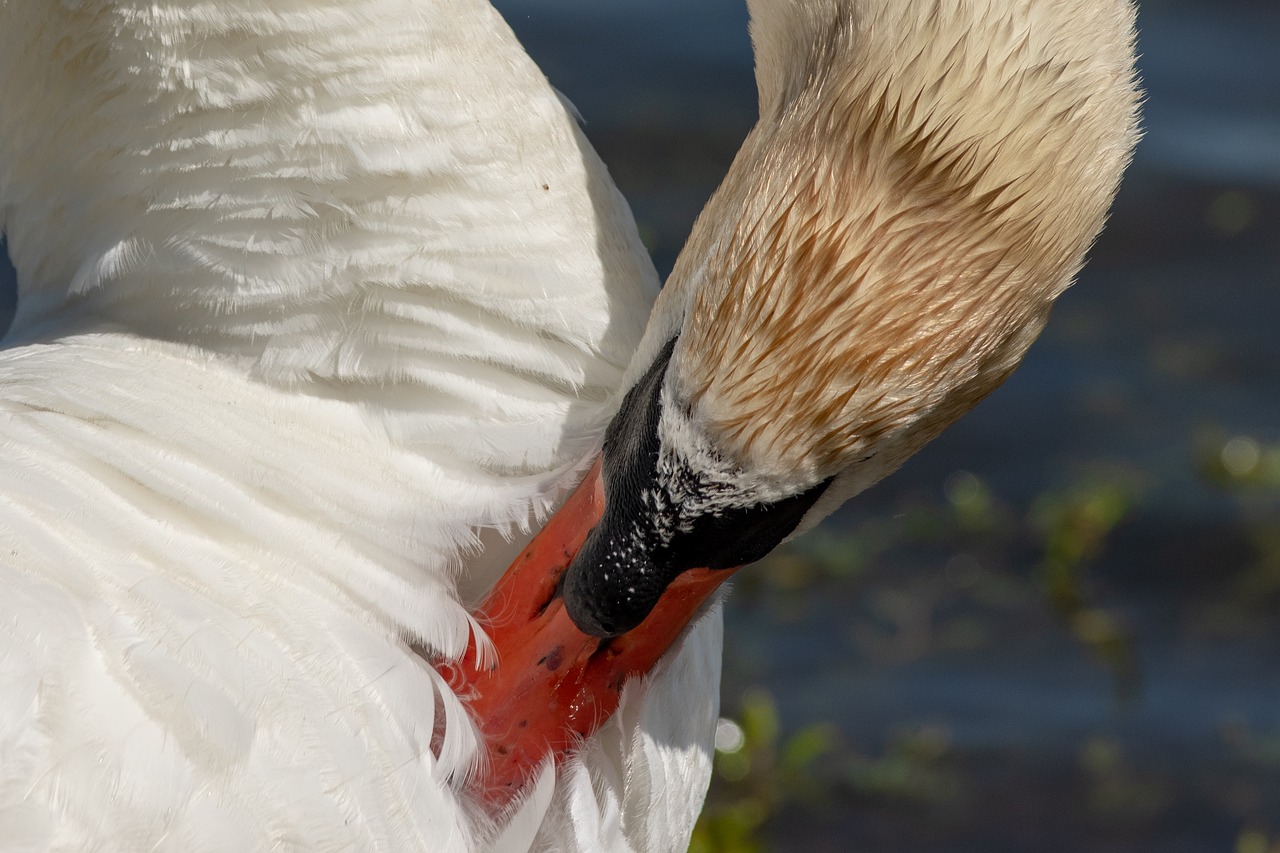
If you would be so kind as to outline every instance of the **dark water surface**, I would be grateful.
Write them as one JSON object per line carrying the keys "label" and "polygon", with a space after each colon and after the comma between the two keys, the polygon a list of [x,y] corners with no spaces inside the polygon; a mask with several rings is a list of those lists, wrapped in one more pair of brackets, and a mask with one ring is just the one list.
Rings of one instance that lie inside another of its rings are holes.
{"label": "dark water surface", "polygon": [[[1139,8],[1146,133],[1104,236],[1017,375],[904,469],[831,519],[816,546],[804,543],[739,582],[728,616],[725,713],[737,714],[744,692],[760,684],[773,696],[786,734],[826,720],[839,729],[837,754],[805,771],[826,784],[777,807],[757,835],[774,849],[991,851],[1020,850],[1280,851],[1280,377],[1280,3],[1148,2]],[[744,7],[735,0],[503,0],[497,4],[548,75],[581,109],[588,131],[634,209],[661,270],[668,270],[690,225],[754,118],[754,93]],[[1089,489],[1123,494],[1121,517],[1075,566],[1080,608],[1050,607],[1045,590],[1055,545],[1043,519],[1073,500],[1090,507]],[[964,508],[947,484],[980,483],[991,513],[983,533],[921,528],[912,518],[946,519]],[[733,783],[720,783],[712,802],[742,795]],[[893,544],[867,547],[888,528],[900,530]],[[1127,651],[1110,655],[1107,637],[1128,637]],[[923,758],[910,752],[923,738],[935,743]]]}

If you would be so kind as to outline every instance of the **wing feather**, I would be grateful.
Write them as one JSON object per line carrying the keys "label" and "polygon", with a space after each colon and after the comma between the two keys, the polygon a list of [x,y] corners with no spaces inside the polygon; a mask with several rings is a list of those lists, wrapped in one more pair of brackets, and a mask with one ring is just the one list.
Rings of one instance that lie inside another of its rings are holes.
{"label": "wing feather", "polygon": [[[485,588],[510,551],[489,530],[521,538],[595,446],[658,286],[628,210],[568,109],[490,6],[478,0],[398,0],[188,3],[177,0],[11,0],[0,5],[0,216],[19,278],[19,311],[0,351],[0,670],[0,847],[35,850],[472,849],[494,831],[457,792],[478,751],[464,709],[418,652],[457,655],[477,629],[459,599]],[[691,809],[709,766],[668,743],[699,740],[716,691],[687,689],[716,675],[706,626],[672,666],[694,678],[657,675],[623,703],[631,710],[556,783],[546,775],[500,843],[554,845],[572,833],[563,821],[597,808],[596,826],[620,828],[624,785],[651,792],[628,831],[661,847],[688,831],[662,814],[664,785]],[[680,691],[693,700],[673,734],[648,718]],[[627,766],[601,797],[575,793],[582,779]]]}

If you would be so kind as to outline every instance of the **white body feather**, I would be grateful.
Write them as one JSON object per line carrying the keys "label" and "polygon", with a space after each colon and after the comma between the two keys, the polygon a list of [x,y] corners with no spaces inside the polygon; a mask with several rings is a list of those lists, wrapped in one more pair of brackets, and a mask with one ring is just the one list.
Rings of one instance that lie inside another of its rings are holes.
{"label": "white body feather", "polygon": [[0,8],[0,205],[21,288],[18,314],[0,356],[0,847],[8,851],[273,850],[675,849],[685,842],[707,781],[719,662],[719,614],[705,618],[648,684],[630,689],[622,710],[555,783],[549,775],[504,835],[457,794],[477,754],[472,725],[421,654],[459,654],[473,629],[464,606],[483,592],[593,451],[658,286],[625,205],[567,110],[494,11],[478,0],[211,3],[8,0]]}
{"label": "white body feather", "polygon": [[623,390],[678,333],[668,372],[692,415],[660,424],[705,474],[726,458],[783,496],[834,480],[805,523],[890,471],[1014,370],[1098,230],[1138,131],[1128,0],[935,0],[751,0],[763,116],[695,230],[645,333],[657,282],[624,204],[561,101],[484,0],[0,0],[0,217],[19,276],[20,304],[0,357],[0,847],[6,850],[678,850],[686,845],[709,775],[719,676],[720,615],[713,606],[558,775],[548,768],[514,813],[491,820],[460,793],[479,755],[474,729],[429,660],[459,655],[476,629],[466,613],[586,463]]}

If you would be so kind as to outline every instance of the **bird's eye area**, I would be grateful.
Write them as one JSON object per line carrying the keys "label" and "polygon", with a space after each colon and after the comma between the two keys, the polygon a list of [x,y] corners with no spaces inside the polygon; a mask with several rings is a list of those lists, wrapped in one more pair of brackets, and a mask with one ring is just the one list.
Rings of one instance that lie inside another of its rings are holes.
{"label": "bird's eye area", "polygon": [[[673,337],[661,350],[650,367],[628,393],[606,432],[603,469],[608,505],[605,515],[621,525],[627,517],[637,524],[647,556],[659,564],[666,578],[692,568],[734,568],[760,559],[790,534],[832,481],[827,479],[797,494],[766,503],[745,503],[728,481],[708,477],[681,464],[661,475],[658,471],[663,382],[677,341]],[[669,493],[672,477],[683,481],[675,493],[684,493],[685,501]],[[685,499],[698,507],[693,511]]]}
{"label": "bird's eye area", "polygon": [[[602,463],[605,497],[603,514],[564,574],[562,594],[571,618],[584,632],[600,637],[615,636],[635,628],[651,611],[668,585],[681,573],[694,568],[731,569],[760,559],[790,534],[832,481],[825,480],[799,493],[768,502],[754,502],[735,477],[699,469],[678,454],[661,462],[662,385],[676,344],[672,338],[626,396],[606,433]],[[706,447],[698,458],[714,467],[724,462]]]}

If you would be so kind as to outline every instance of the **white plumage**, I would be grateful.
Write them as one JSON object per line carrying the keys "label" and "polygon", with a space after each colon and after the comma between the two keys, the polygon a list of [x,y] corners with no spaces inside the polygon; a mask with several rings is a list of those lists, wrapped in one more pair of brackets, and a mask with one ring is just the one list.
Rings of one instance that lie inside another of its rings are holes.
{"label": "white plumage", "polygon": [[[468,849],[490,830],[455,794],[475,748],[460,706],[413,647],[449,656],[462,650],[472,627],[463,605],[483,592],[593,450],[658,285],[626,207],[566,108],[488,4],[471,0],[233,3],[10,0],[0,6],[0,200],[22,295],[0,362],[0,846],[7,850]],[[717,683],[716,624],[708,620],[701,647],[682,664],[688,678]],[[684,783],[653,794],[682,803],[687,825],[708,769],[701,747]],[[705,743],[716,697],[704,688],[697,713],[672,717],[685,742]],[[607,737],[651,753],[671,752],[637,729],[642,702]],[[527,818],[554,847],[572,849],[563,825]],[[438,760],[428,747],[442,720],[445,746]],[[584,850],[601,843],[581,827]]]}
{"label": "white plumage", "polygon": [[1136,136],[1131,9],[1126,0],[940,0],[752,0],[763,117],[698,226],[646,331],[658,284],[625,205],[564,105],[484,0],[0,0],[0,217],[19,278],[19,310],[0,350],[0,842],[4,851],[499,850],[677,850],[686,845],[709,777],[721,646],[719,609],[704,612],[646,680],[629,683],[615,716],[509,814],[489,816],[462,791],[481,754],[474,727],[429,660],[459,657],[478,628],[467,613],[590,460],[619,395],[666,351],[654,384],[656,466],[666,485],[716,486],[662,545],[724,509],[753,510],[814,496],[774,541],[886,474],[1014,370],[1098,229]]}

